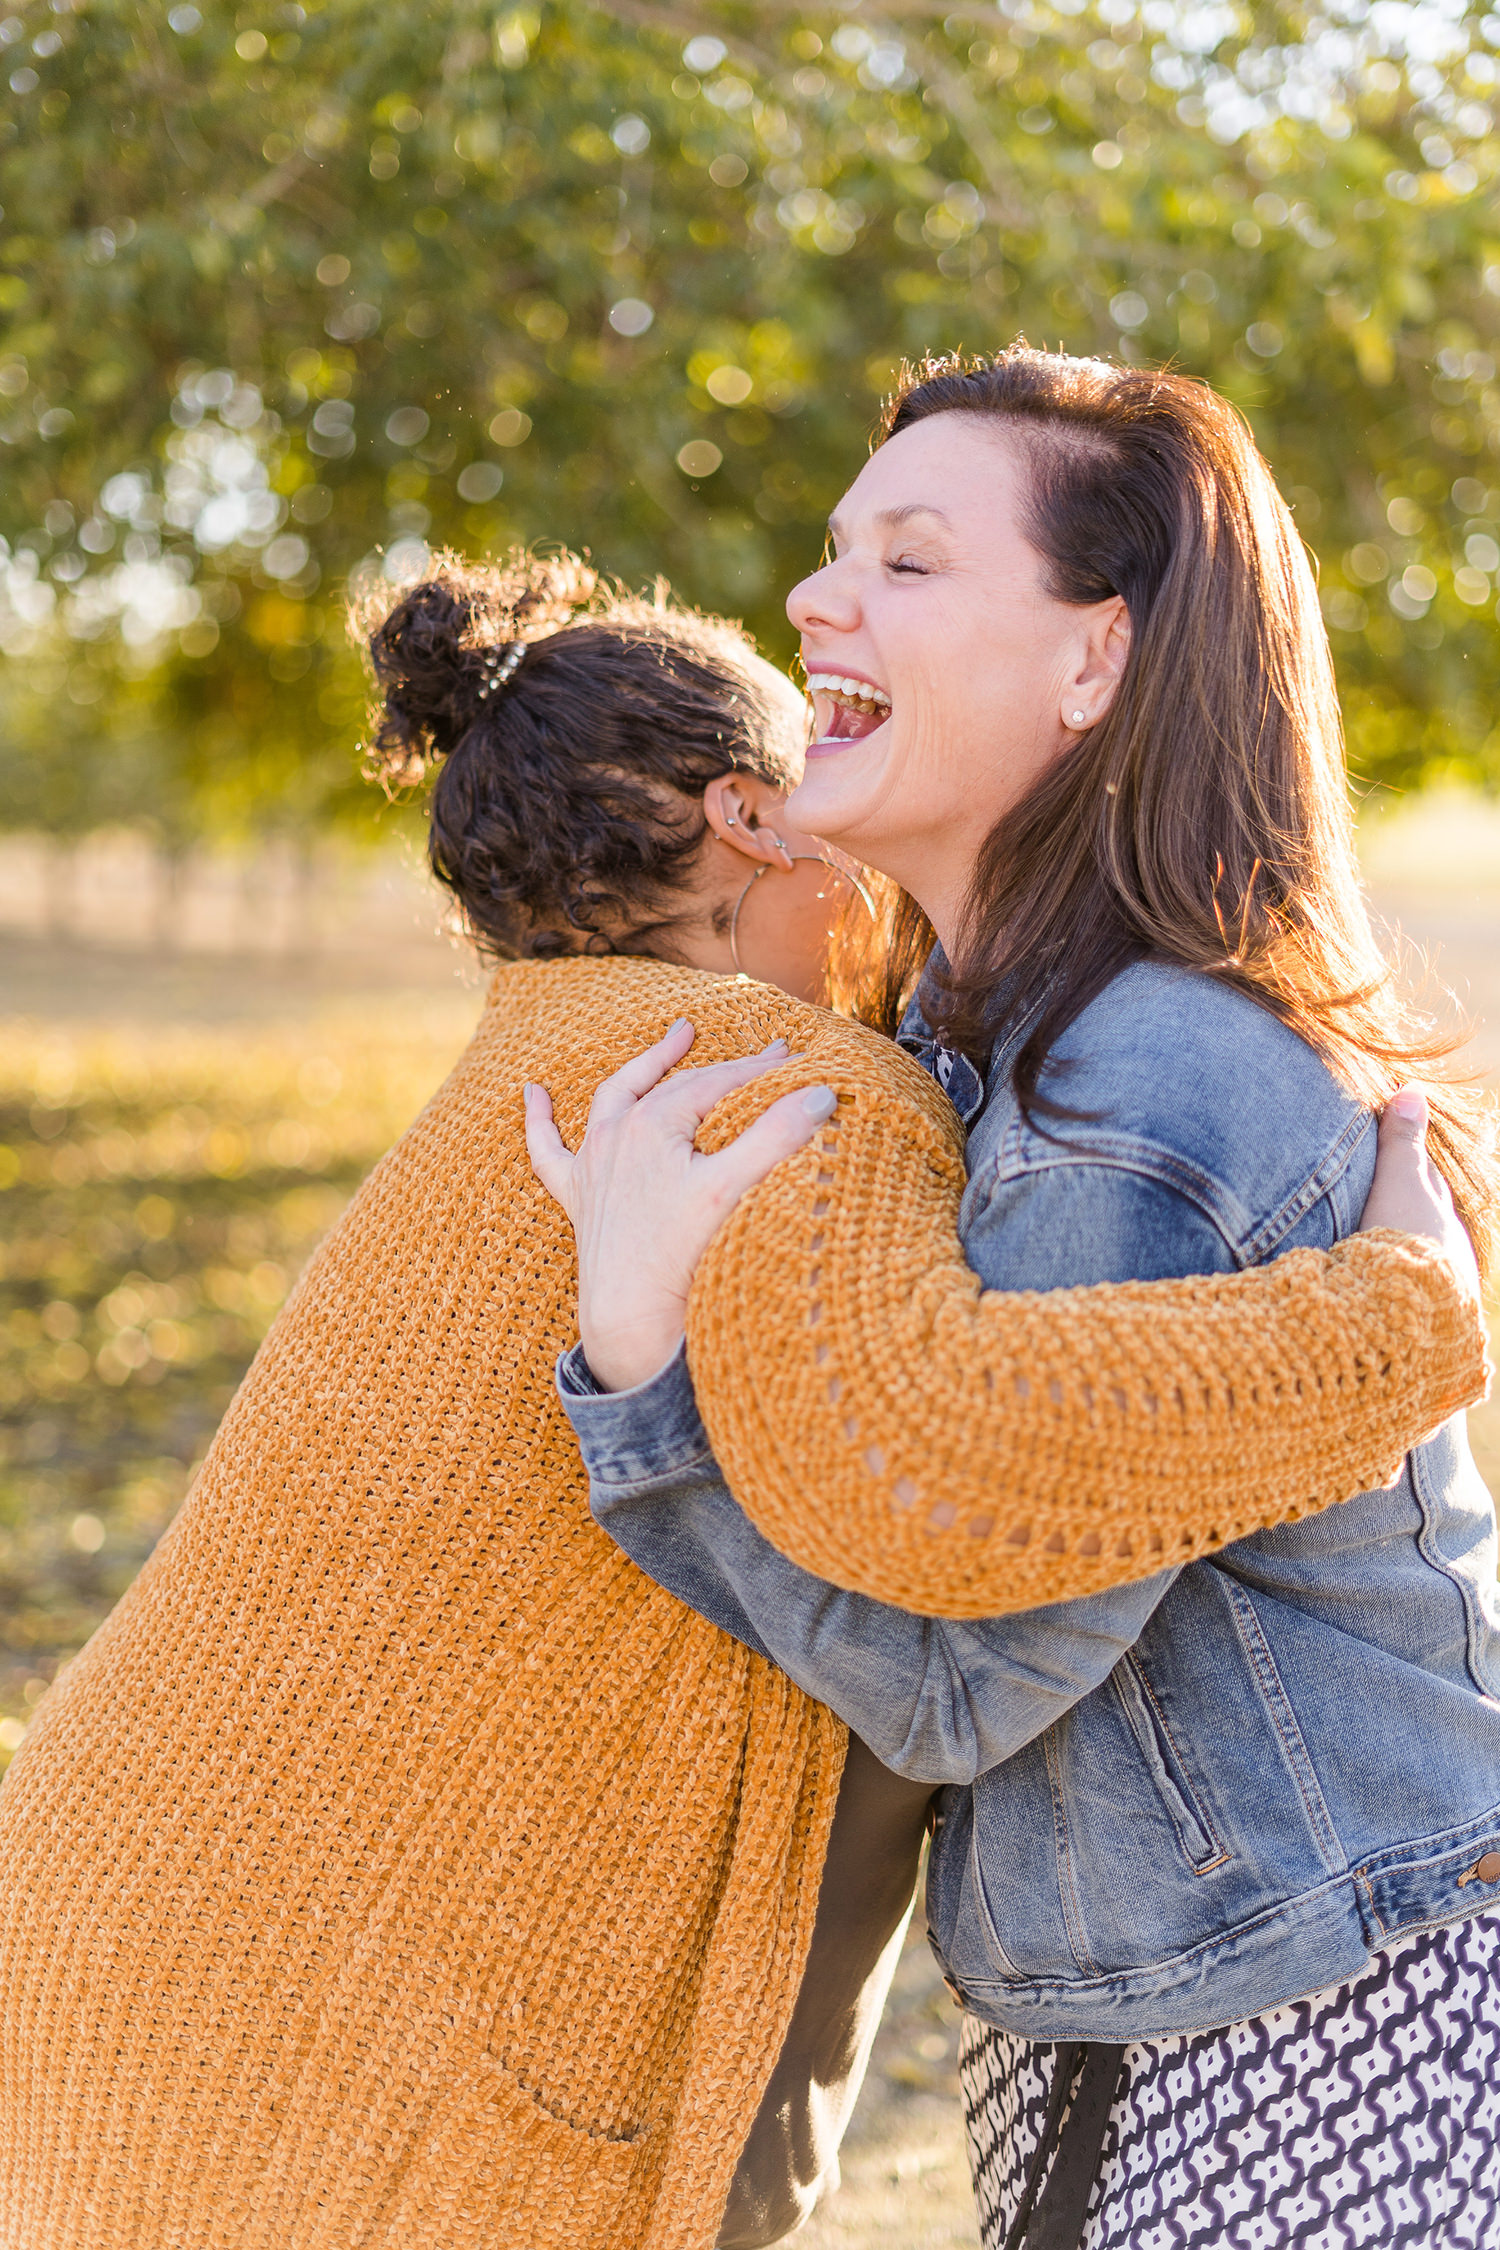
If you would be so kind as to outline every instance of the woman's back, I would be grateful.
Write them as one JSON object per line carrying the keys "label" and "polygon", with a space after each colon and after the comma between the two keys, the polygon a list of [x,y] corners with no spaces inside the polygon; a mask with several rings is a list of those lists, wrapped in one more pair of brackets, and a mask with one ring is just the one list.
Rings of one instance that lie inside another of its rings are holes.
{"label": "woman's back", "polygon": [[7,2250],[299,2250],[406,2245],[706,2243],[796,1988],[843,1751],[843,1727],[776,1672],[651,1585],[596,1528],[551,1369],[573,1332],[573,1260],[565,1226],[523,1156],[520,1085],[546,1075],[578,1130],[595,1079],[692,1002],[705,1055],[740,1053],[823,1020],[776,995],[633,959],[503,969],[470,1050],[325,1243],[256,1359],[184,1509],[134,1588],[48,1697],[0,1800],[0,2235]]}
{"label": "woman's back", "polygon": [[[522,1154],[521,1084],[547,1082],[574,1143],[596,1080],[690,1010],[703,1056],[747,1054],[786,1034],[841,1091],[840,1123],[776,1176],[753,1239],[725,1230],[722,1309],[749,1308],[759,1344],[791,1360],[817,1314],[804,1290],[869,1299],[898,1388],[930,1359],[929,1326],[974,1328],[995,1363],[1091,1366],[1106,1339],[1132,1394],[1156,1396],[1190,1335],[1230,1387],[1276,1311],[1267,1293],[1235,1306],[1176,1284],[1148,1309],[1054,1298],[980,1301],[953,1232],[962,1174],[957,1120],[927,1079],[880,1038],[758,986],[614,956],[504,969],[470,1051],[325,1244],[259,1354],[181,1516],[122,1605],[50,1693],[0,1795],[0,2244],[10,2250],[473,2250],[501,2239],[580,2250],[708,2250],[738,2152],[786,2028],[810,1933],[845,1736],[788,1678],[642,1579],[588,1520],[585,1479],[553,1387],[553,1358],[573,1334],[574,1265],[560,1219]],[[1473,1386],[1473,1323],[1438,1275],[1373,1239],[1367,1260],[1305,1278],[1299,1302],[1330,1372],[1354,1365],[1389,1328],[1391,1288],[1434,1344],[1432,1376],[1400,1404]],[[1045,1399],[965,1380],[951,1395],[979,1460],[995,1458],[1064,1524],[1099,1504],[1097,1473],[1053,1470],[1058,1419]],[[1218,1413],[1154,1416],[1136,1446],[1106,1445],[1111,1463],[1154,1454],[1157,1538],[1197,1552],[1204,1498],[1190,1471],[1205,1435],[1244,1427]],[[803,1520],[874,1506],[908,1549],[908,1517],[822,1382],[842,1451],[827,1487],[807,1483],[805,1427],[792,1427]],[[1324,1416],[1293,1401],[1259,1429],[1283,1475],[1225,1476],[1218,1501],[1242,1524],[1275,1520],[1286,1483],[1318,1475],[1307,1447]],[[923,1518],[916,1550],[956,1582],[1016,1576],[1001,1517],[986,1538]],[[1097,1541],[1037,1536],[1049,1592],[1100,1581]],[[746,1372],[731,1361],[717,1389],[739,1398]]]}

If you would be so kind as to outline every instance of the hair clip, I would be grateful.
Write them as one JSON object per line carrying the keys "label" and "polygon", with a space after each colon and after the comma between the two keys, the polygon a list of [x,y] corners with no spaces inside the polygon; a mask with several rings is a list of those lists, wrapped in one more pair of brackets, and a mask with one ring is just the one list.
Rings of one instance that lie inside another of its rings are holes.
{"label": "hair clip", "polygon": [[528,644],[520,640],[509,643],[505,648],[491,647],[485,650],[482,657],[484,677],[477,691],[478,699],[485,700],[493,693],[500,693],[508,683],[521,662]]}

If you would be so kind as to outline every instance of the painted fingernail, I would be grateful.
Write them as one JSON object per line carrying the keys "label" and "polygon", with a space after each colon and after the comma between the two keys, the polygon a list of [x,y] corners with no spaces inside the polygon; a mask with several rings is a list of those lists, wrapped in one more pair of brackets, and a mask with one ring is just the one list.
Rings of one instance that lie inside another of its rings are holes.
{"label": "painted fingernail", "polygon": [[802,1107],[805,1114],[815,1119],[822,1120],[832,1115],[837,1106],[837,1098],[834,1092],[825,1086],[809,1090],[803,1097]]}

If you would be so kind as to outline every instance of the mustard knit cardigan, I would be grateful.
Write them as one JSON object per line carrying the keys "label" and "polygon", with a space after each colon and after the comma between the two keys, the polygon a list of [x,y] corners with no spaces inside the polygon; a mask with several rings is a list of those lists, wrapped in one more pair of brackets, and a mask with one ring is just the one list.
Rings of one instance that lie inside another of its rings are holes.
{"label": "mustard knit cardigan", "polygon": [[764,1524],[812,1567],[957,1612],[1074,1595],[1362,1486],[1481,1382],[1479,1330],[1434,1256],[1380,1236],[1242,1278],[1016,1299],[979,1297],[956,1249],[961,1136],[929,1082],[889,1045],[770,991],[635,960],[506,968],[466,1056],[325,1242],[259,1352],[180,1515],[125,1600],[51,1690],[0,1794],[0,2250],[709,2250],[741,2144],[783,2037],[805,1956],[846,1737],[832,1714],[644,1579],[595,1527],[551,1371],[574,1332],[574,1271],[567,1225],[531,1175],[522,1137],[521,1081],[545,1081],[575,1143],[594,1083],[685,1011],[698,1024],[698,1059],[742,1053],[785,1031],[807,1056],[729,1107],[743,1115],[797,1076],[831,1078],[845,1101],[820,1144],[780,1169],[715,1244],[692,1308],[697,1376],[717,1443]]}

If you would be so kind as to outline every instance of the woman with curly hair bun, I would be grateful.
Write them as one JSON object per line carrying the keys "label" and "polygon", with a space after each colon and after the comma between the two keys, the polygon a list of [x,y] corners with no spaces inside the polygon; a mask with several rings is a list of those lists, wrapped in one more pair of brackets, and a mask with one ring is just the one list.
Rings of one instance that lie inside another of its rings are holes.
{"label": "woman with curly hair bun", "polygon": [[[854,1281],[884,1319],[884,1370],[928,1384],[986,1493],[952,1533],[924,1496],[925,1568],[984,1609],[1092,1590],[1364,1486],[1483,1379],[1479,1324],[1440,1244],[1377,1233],[1265,1274],[1055,1298],[982,1298],[958,1251],[963,1136],[934,1081],[880,1033],[808,1003],[827,977],[830,921],[854,876],[784,812],[803,767],[801,700],[732,625],[605,588],[569,555],[439,571],[363,621],[380,693],[371,761],[396,784],[433,768],[432,861],[496,972],[472,1045],[318,1250],[255,1359],[178,1518],[117,1610],[50,1690],[0,1792],[0,2250],[699,2250],[775,2240],[828,2177],[909,1893],[929,1786],[887,1774],[786,1671],[652,1582],[598,1529],[553,1373],[576,1328],[575,1267],[566,1222],[526,1162],[523,1090],[544,1079],[576,1140],[601,1082],[689,1015],[706,1058],[676,1097],[745,1134],[697,1166],[672,1246],[690,1264],[716,1231],[700,1207],[754,1190],[738,1252],[720,1260],[719,1319],[763,1294],[763,1327],[797,1371],[807,1310],[776,1295],[815,1264],[835,1302]],[[801,1513],[902,1510],[906,1495],[848,1452],[804,1486]],[[829,1399],[781,1395],[773,1370],[758,1402],[819,1462],[829,1461]],[[1446,1223],[1408,1148],[1396,1214],[1438,1236]],[[737,1392],[743,1368],[698,1363],[704,1400]],[[1126,1404],[1099,1417],[1085,1397],[1104,1374]]]}

